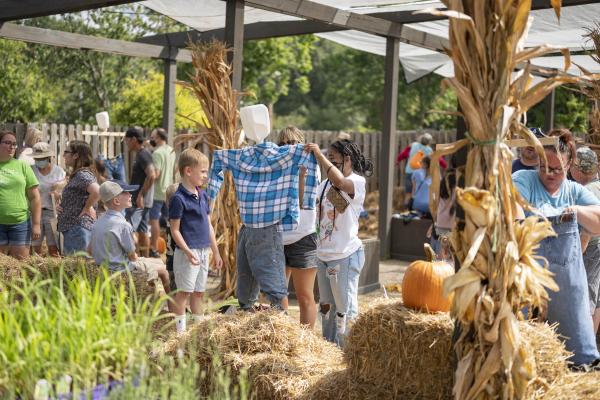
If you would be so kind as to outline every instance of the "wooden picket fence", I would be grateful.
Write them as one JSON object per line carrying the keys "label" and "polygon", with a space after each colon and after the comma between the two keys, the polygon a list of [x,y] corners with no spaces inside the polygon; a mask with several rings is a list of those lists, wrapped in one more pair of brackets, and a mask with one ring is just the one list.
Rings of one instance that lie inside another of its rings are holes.
{"label": "wooden picket fence", "polygon": [[[16,134],[17,142],[20,146],[29,126],[42,130],[44,140],[49,143],[56,154],[58,164],[64,167],[63,152],[70,140],[83,140],[90,143],[94,151],[94,156],[101,154],[110,159],[123,154],[128,177],[131,169],[131,157],[120,137],[110,136],[83,136],[82,131],[98,131],[97,127],[93,125],[45,123],[0,123],[0,130],[10,130]],[[381,132],[348,132],[366,157],[371,159],[374,165],[374,173],[367,181],[367,191],[379,190],[379,155],[381,148]],[[455,140],[455,131],[439,131],[421,130],[419,131],[397,131],[397,137],[398,151],[402,151],[406,146],[415,141],[418,136],[426,132],[431,134],[435,143],[449,143]],[[335,131],[304,131],[307,142],[317,143],[321,148],[326,148],[337,139],[339,132]],[[394,180],[398,186],[403,184],[405,162],[395,168]],[[116,126],[108,128],[110,132],[125,132],[127,127]],[[273,132],[267,139],[277,143],[277,133]],[[205,143],[198,148],[208,155],[208,147]],[[182,145],[175,149],[177,153],[181,152],[186,146]],[[146,129],[148,137],[151,129]]]}

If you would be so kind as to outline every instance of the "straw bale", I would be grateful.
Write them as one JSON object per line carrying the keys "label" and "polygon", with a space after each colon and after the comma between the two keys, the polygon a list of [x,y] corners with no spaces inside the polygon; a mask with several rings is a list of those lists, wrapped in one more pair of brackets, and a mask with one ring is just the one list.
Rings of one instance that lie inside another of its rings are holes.
{"label": "straw bale", "polygon": [[[563,378],[568,373],[567,364],[567,358],[571,355],[565,348],[563,343],[559,338],[553,326],[543,323],[528,322],[522,321],[520,324],[520,331],[524,339],[529,342],[534,354],[538,379],[543,379],[545,383],[551,385]],[[540,386],[539,382],[532,382],[531,384],[535,390]]]}
{"label": "straw bale", "polygon": [[235,380],[242,369],[246,370],[252,391],[259,399],[285,399],[298,398],[325,374],[343,369],[342,353],[336,346],[323,340],[320,336],[299,324],[288,316],[277,313],[247,313],[241,312],[233,315],[212,314],[180,335],[174,335],[165,343],[161,352],[173,355],[183,352],[194,355],[201,366],[207,373],[208,381],[201,384],[201,392],[210,387],[213,374],[214,360],[218,359],[220,365],[230,370]]}
{"label": "straw bale", "polygon": [[[94,282],[103,269],[82,257],[64,257],[60,258],[46,257],[42,257],[35,255],[22,260],[18,260],[4,254],[0,254],[0,281],[7,283],[16,283],[22,276],[30,279],[38,274],[43,278],[51,278],[57,275],[60,267],[62,266],[65,275],[71,277],[84,271],[88,280]],[[144,299],[149,296],[155,296],[157,293],[157,285],[148,282],[148,277],[147,273],[138,271],[131,272],[131,281],[125,273],[119,275],[116,279],[116,283],[124,285],[127,293],[131,293],[130,288],[133,287],[138,298]]]}
{"label": "straw bale", "polygon": [[252,393],[259,399],[270,399],[285,400],[298,398],[312,387],[323,375],[339,372],[343,368],[340,356],[337,363],[331,363],[329,359],[316,356],[310,353],[300,355],[295,357],[291,357],[278,353],[263,353],[248,355],[241,355],[237,353],[230,353],[225,355],[224,360],[225,365],[231,366],[232,372],[237,375],[243,368],[247,373]]}
{"label": "straw bale", "polygon": [[344,350],[344,358],[348,365],[348,371],[352,381],[360,382],[361,385],[374,385],[392,397],[411,398],[443,399],[451,397],[453,370],[451,364],[451,337],[453,329],[453,324],[447,313],[426,314],[408,310],[400,303],[380,304],[360,315],[350,332]]}
{"label": "straw bale", "polygon": [[[344,358],[348,365],[349,383],[353,393],[363,393],[361,398],[392,397],[407,399],[440,399],[451,398],[454,370],[452,364],[452,336],[454,325],[448,313],[426,314],[407,309],[399,302],[394,303],[389,301],[379,301],[376,306],[363,312],[356,321],[351,330],[344,351]],[[546,324],[527,322],[520,322],[520,331],[524,340],[528,341],[532,347],[537,370],[537,379],[532,382],[528,392],[529,397],[534,397],[545,391],[548,385],[554,385],[564,377],[567,372],[566,360],[569,355],[554,329]]]}
{"label": "straw bale", "polygon": [[590,372],[588,373],[568,373],[559,381],[550,387],[548,391],[542,396],[538,398],[548,400],[563,400],[567,399],[572,400],[584,400],[600,399],[600,372]]}

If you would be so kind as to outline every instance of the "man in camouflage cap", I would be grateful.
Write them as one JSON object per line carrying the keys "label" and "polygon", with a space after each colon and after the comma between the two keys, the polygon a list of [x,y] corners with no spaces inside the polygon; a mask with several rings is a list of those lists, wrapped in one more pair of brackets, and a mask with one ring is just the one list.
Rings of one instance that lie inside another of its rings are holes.
{"label": "man in camouflage cap", "polygon": [[597,180],[598,180],[598,159],[596,153],[588,147],[581,147],[577,149],[575,161],[571,167],[570,171],[573,179],[582,185],[586,185]]}
{"label": "man in camouflage cap", "polygon": [[[588,287],[590,307],[590,312],[592,313],[595,333],[597,332],[600,321],[600,237],[591,237],[584,232],[581,232],[582,247],[584,263],[588,282]],[[598,158],[595,152],[588,147],[581,147],[577,149],[576,160],[570,170],[572,177],[579,183],[591,191],[596,197],[600,198],[600,182],[598,179]]]}

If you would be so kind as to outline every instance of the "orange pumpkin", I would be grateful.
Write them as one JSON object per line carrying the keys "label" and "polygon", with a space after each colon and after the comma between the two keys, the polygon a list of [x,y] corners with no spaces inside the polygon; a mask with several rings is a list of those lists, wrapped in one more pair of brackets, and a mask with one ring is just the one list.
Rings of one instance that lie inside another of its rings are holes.
{"label": "orange pumpkin", "polygon": [[166,253],[166,243],[165,239],[161,236],[159,236],[158,239],[157,245],[157,249],[158,253],[162,254]]}
{"label": "orange pumpkin", "polygon": [[435,253],[429,244],[425,244],[425,252],[428,260],[418,260],[410,264],[404,275],[402,283],[402,294],[404,305],[407,307],[428,312],[449,311],[451,305],[452,297],[443,297],[443,285],[444,279],[454,274],[454,267],[448,263],[443,261],[436,261],[436,257]]}

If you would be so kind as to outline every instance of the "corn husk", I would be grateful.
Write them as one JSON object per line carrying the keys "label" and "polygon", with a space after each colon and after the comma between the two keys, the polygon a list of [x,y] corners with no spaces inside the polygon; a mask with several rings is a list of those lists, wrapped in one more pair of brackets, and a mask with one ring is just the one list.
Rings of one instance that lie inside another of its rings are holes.
{"label": "corn husk", "polygon": [[[454,294],[451,314],[458,322],[459,328],[454,347],[458,360],[454,375],[453,395],[455,399],[502,399],[525,398],[530,383],[538,374],[532,348],[519,329],[520,309],[526,304],[540,307],[547,298],[546,289],[558,289],[543,261],[534,257],[534,252],[540,241],[553,233],[549,224],[532,218],[516,224],[517,205],[528,207],[515,189],[511,177],[512,152],[503,142],[513,136],[523,136],[543,158],[543,149],[540,143],[521,123],[521,115],[561,84],[576,83],[579,79],[560,73],[532,86],[530,59],[557,50],[547,45],[524,49],[523,45],[530,21],[531,0],[443,0],[448,9],[450,48],[446,51],[453,61],[455,77],[445,80],[444,84],[456,92],[468,132],[466,139],[446,146],[433,156],[432,167],[433,183],[431,199],[435,210],[439,185],[436,158],[467,146],[467,159],[464,171],[464,187],[457,188],[456,197],[464,218],[458,213],[457,224],[450,237],[455,256],[460,264],[460,270],[445,282],[446,295]],[[562,49],[566,67],[570,64],[567,49]],[[560,0],[551,3],[559,17]],[[522,69],[514,79],[511,74],[517,69]]]}
{"label": "corn husk", "polygon": [[[187,134],[176,139],[176,143],[186,142],[194,146],[199,143],[207,143],[211,152],[220,149],[234,149],[239,147],[240,131],[238,126],[239,112],[237,107],[242,93],[233,90],[230,78],[232,67],[226,60],[228,50],[222,42],[214,41],[210,43],[190,43],[189,48],[192,54],[192,64],[195,72],[189,76],[190,82],[180,82],[178,83],[191,91],[197,99],[206,117],[201,121],[196,121],[201,134]],[[221,276],[221,282],[215,297],[226,298],[234,294],[237,282],[236,256],[237,238],[241,223],[240,214],[236,198],[233,179],[229,171],[225,177],[219,193],[213,204],[211,215],[211,222],[215,229],[216,237],[220,253],[223,260],[223,270]]]}
{"label": "corn husk", "polygon": [[[595,151],[600,154],[600,78],[593,79],[593,75],[583,67],[579,66],[584,75],[592,77],[592,79],[582,82],[580,86],[580,90],[590,101],[592,105],[589,116],[589,130],[585,141],[591,144]],[[600,23],[597,23],[592,27],[587,28],[587,33],[584,37],[592,41],[594,49],[590,56],[596,63],[600,64]]]}

